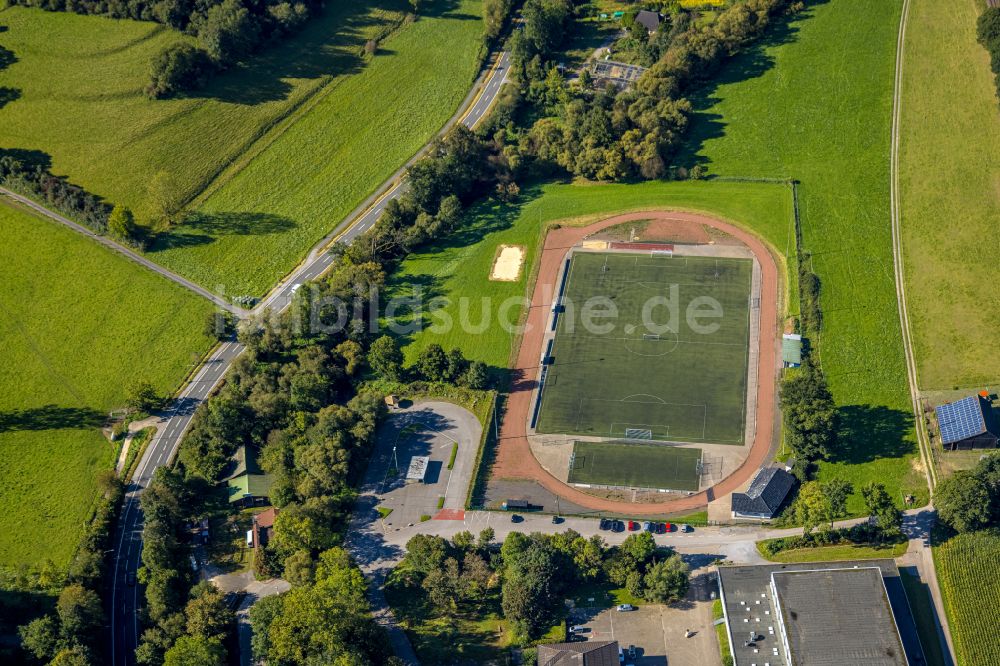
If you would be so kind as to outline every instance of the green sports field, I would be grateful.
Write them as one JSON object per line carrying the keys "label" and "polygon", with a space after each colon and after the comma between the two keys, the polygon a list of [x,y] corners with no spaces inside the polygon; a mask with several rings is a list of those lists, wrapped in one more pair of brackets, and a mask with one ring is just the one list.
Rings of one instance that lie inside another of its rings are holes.
{"label": "green sports field", "polygon": [[624,442],[578,442],[574,444],[573,462],[569,474],[569,483],[592,484],[684,491],[698,491],[700,475],[697,466],[702,450],[695,448],[681,448],[652,444],[640,444]]}
{"label": "green sports field", "polygon": [[[577,252],[572,255],[554,346],[543,387],[537,432],[737,444],[742,444],[747,374],[751,260],[642,254]],[[588,317],[588,310],[605,316]]]}

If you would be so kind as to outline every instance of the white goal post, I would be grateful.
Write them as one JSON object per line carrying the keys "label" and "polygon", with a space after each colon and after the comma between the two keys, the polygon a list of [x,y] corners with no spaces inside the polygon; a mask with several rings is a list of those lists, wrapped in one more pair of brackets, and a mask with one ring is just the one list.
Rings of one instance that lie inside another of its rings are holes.
{"label": "white goal post", "polygon": [[650,251],[651,256],[654,257],[660,256],[661,257],[673,257],[673,249],[654,249]]}
{"label": "white goal post", "polygon": [[625,428],[625,439],[646,440],[652,440],[652,433],[651,429],[631,428]]}

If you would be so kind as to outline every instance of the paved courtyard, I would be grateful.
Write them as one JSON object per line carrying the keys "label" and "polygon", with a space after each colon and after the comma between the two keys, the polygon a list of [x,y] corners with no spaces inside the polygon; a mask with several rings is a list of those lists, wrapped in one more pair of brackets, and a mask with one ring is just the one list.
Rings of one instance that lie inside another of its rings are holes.
{"label": "paved courtyard", "polygon": [[[618,612],[615,608],[605,609],[578,608],[571,611],[569,622],[586,628],[579,635],[589,641],[617,640],[626,653],[626,664],[631,663],[637,666],[695,665],[720,663],[720,656],[713,626],[709,593],[714,587],[709,574],[700,571],[692,577],[692,586],[685,600],[671,605],[645,604],[630,612]],[[636,660],[630,660],[627,656],[629,646],[636,646]],[[688,637],[684,637],[687,630],[693,633]]]}

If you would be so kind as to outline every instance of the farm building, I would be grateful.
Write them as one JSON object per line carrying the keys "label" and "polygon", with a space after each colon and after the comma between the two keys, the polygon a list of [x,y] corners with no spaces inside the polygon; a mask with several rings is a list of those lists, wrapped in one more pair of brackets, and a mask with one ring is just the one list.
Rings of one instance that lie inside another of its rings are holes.
{"label": "farm building", "polygon": [[718,567],[719,591],[735,666],[748,666],[752,664],[830,666],[845,664],[865,664],[871,666],[904,666],[925,662],[916,628],[897,567],[891,559],[824,563],[779,564]]}
{"label": "farm building", "polygon": [[537,662],[539,666],[620,666],[618,641],[588,641],[543,645],[539,645],[537,653]]}
{"label": "farm building", "polygon": [[733,518],[756,519],[770,520],[775,515],[795,483],[795,478],[784,469],[777,467],[766,467],[760,469],[754,477],[745,493],[732,493],[731,508]]}
{"label": "farm building", "polygon": [[997,448],[1000,441],[1000,428],[990,402],[984,395],[965,397],[955,402],[936,407],[935,411],[943,447],[950,450],[960,450]]}

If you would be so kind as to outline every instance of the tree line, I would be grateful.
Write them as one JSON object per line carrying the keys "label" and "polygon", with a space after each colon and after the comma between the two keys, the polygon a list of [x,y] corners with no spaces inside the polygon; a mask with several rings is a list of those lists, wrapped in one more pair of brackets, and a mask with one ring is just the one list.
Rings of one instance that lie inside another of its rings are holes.
{"label": "tree line", "polygon": [[599,534],[587,539],[573,530],[552,534],[511,532],[497,549],[492,528],[485,528],[476,538],[469,532],[460,532],[450,541],[432,535],[416,535],[406,544],[407,554],[391,576],[387,586],[419,589],[436,614],[452,615],[461,608],[483,610],[498,606],[502,616],[510,622],[518,643],[525,644],[539,637],[564,618],[563,600],[581,585],[599,584],[625,587],[632,595],[657,603],[669,603],[683,598],[689,586],[689,569],[680,556],[668,549],[659,549],[650,533],[631,534],[619,547],[608,547]]}
{"label": "tree line", "polygon": [[98,197],[71,183],[65,178],[54,175],[42,166],[27,164],[11,155],[3,155],[0,150],[0,185],[30,198],[35,199],[70,218],[83,224],[96,233],[103,234],[108,231],[108,222],[113,208]]}

